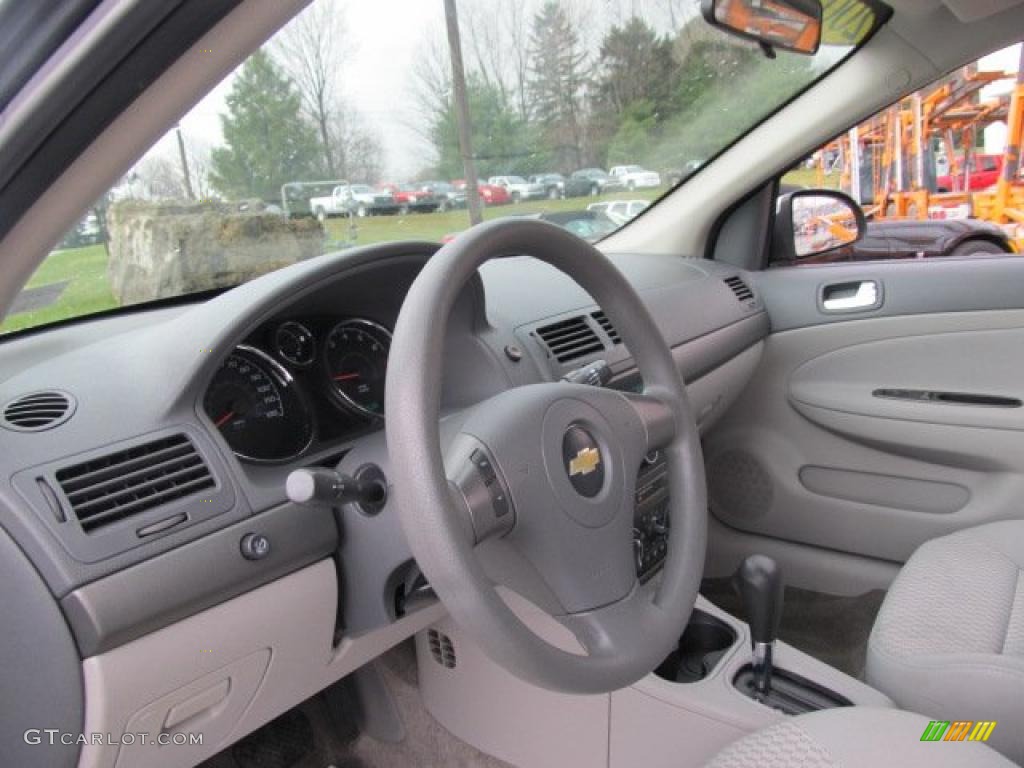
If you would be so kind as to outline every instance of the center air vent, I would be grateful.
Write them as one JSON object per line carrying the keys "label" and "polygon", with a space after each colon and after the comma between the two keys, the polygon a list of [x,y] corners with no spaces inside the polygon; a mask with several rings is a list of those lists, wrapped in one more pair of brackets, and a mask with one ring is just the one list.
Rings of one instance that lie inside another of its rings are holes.
{"label": "center air vent", "polygon": [[67,421],[74,412],[75,402],[70,394],[55,390],[50,390],[23,395],[11,401],[4,407],[2,425],[7,429],[26,432],[41,431],[55,427]]}
{"label": "center air vent", "polygon": [[209,469],[191,441],[185,435],[179,434],[153,441],[59,470],[55,476],[83,529],[87,532],[108,524],[213,487],[215,483]]}
{"label": "center air vent", "polygon": [[738,275],[724,279],[724,281],[729,287],[741,302],[748,302],[754,298],[754,293],[744,281]]}
{"label": "center air vent", "polygon": [[598,323],[614,345],[621,344],[621,339],[617,331],[604,311],[598,311],[591,315]]}
{"label": "center air vent", "polygon": [[536,332],[551,354],[558,362],[563,363],[603,350],[604,346],[593,327],[588,323],[586,316],[577,316],[572,318],[539,328]]}

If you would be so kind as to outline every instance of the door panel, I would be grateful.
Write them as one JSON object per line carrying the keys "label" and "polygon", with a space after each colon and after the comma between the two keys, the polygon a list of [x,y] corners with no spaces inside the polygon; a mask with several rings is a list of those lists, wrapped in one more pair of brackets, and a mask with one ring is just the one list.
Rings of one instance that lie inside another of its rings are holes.
{"label": "door panel", "polygon": [[[1024,516],[1024,332],[1024,273],[1024,259],[991,259],[779,269],[763,275],[758,287],[774,324],[758,370],[746,391],[705,440],[712,515],[731,529],[901,563],[926,539],[985,522]],[[877,279],[885,299],[876,309],[840,314],[826,313],[819,302],[823,285]]]}

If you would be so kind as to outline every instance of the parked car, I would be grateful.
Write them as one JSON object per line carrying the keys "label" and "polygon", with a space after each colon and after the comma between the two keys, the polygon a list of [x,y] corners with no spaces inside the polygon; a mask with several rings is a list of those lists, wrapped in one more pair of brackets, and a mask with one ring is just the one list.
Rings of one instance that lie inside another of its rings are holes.
{"label": "parked car", "polygon": [[371,215],[397,213],[400,207],[392,194],[385,190],[375,190],[366,184],[354,184],[350,185],[337,185],[329,196],[311,198],[309,203],[314,215],[323,223],[328,217],[354,214],[360,217]]}
{"label": "parked car", "polygon": [[541,184],[545,187],[548,199],[557,199],[564,196],[565,178],[563,175],[556,173],[547,173],[543,174],[533,175],[528,178],[531,183]]}
{"label": "parked car", "polygon": [[610,176],[607,172],[599,168],[586,168],[574,172],[566,181],[564,191],[564,197],[596,196],[608,192],[624,189],[623,183],[618,178]]}
{"label": "parked car", "polygon": [[439,200],[438,210],[443,211],[456,208],[465,208],[467,204],[465,187],[458,189],[451,183],[442,181],[427,181],[420,184],[420,189],[430,192]]}
{"label": "parked car", "polygon": [[[1004,159],[1003,155],[989,154],[975,154],[970,157],[969,164],[969,190],[974,191],[986,189],[996,184],[1002,172]],[[940,176],[936,179],[936,187],[938,192],[951,192],[964,191],[964,183],[963,172],[953,175],[948,173]]]}
{"label": "parked car", "polygon": [[440,202],[436,196],[431,192],[409,184],[385,183],[378,185],[378,190],[384,190],[390,193],[399,207],[399,213],[420,212],[429,213],[438,209]]}
{"label": "parked car", "polygon": [[666,174],[666,182],[669,187],[676,187],[703,166],[704,160],[689,160],[679,169],[670,170]]}
{"label": "parked car", "polygon": [[[620,225],[609,217],[601,210],[589,208],[585,210],[557,211],[548,211],[536,213],[518,214],[500,218],[517,219],[534,219],[553,223],[589,242],[593,242],[615,231]],[[441,239],[442,244],[447,244],[456,238],[461,232],[448,232]]]}
{"label": "parked car", "polygon": [[[478,193],[482,202],[486,205],[502,205],[510,203],[512,200],[509,191],[504,187],[488,183],[481,180],[478,183]],[[455,188],[464,192],[466,189],[466,184],[465,180],[455,180],[452,183]]]}
{"label": "parked car", "polygon": [[488,179],[488,184],[504,188],[508,192],[512,202],[516,203],[525,200],[547,197],[547,187],[543,184],[529,181],[520,176],[494,176]]}
{"label": "parked car", "polygon": [[619,224],[602,211],[588,210],[574,210],[572,211],[548,211],[537,214],[533,218],[553,223],[571,232],[582,239],[592,243],[610,234],[618,228]]}
{"label": "parked car", "polygon": [[620,180],[624,187],[630,190],[641,188],[656,188],[662,185],[661,175],[656,172],[647,170],[638,165],[613,166],[609,171],[609,175]]}
{"label": "parked car", "polygon": [[649,206],[649,202],[644,200],[615,200],[592,203],[587,206],[587,210],[596,210],[605,214],[618,225],[625,224]]}

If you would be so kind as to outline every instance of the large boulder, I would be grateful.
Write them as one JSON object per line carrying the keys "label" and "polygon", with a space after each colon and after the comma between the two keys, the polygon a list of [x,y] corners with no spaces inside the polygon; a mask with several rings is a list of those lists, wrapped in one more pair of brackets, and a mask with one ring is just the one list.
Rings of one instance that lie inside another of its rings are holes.
{"label": "large boulder", "polygon": [[129,304],[200,291],[232,286],[287,265],[322,254],[325,233],[316,219],[289,219],[258,204],[199,203],[193,204],[122,201],[111,206],[108,213],[109,251],[108,273],[113,293],[120,304]]}

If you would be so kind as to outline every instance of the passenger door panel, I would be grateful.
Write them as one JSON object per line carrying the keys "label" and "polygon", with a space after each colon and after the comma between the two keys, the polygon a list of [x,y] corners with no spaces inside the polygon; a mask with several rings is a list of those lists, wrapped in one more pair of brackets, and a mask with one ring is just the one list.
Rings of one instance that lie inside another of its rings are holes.
{"label": "passenger door panel", "polygon": [[[924,540],[962,528],[996,520],[1024,516],[1024,333],[1024,259],[1002,258],[784,268],[762,273],[757,286],[774,324],[758,372],[740,399],[705,439],[711,511],[724,524],[741,531],[902,563]],[[819,301],[825,285],[877,280],[884,297],[878,307],[842,313],[826,312]]]}

